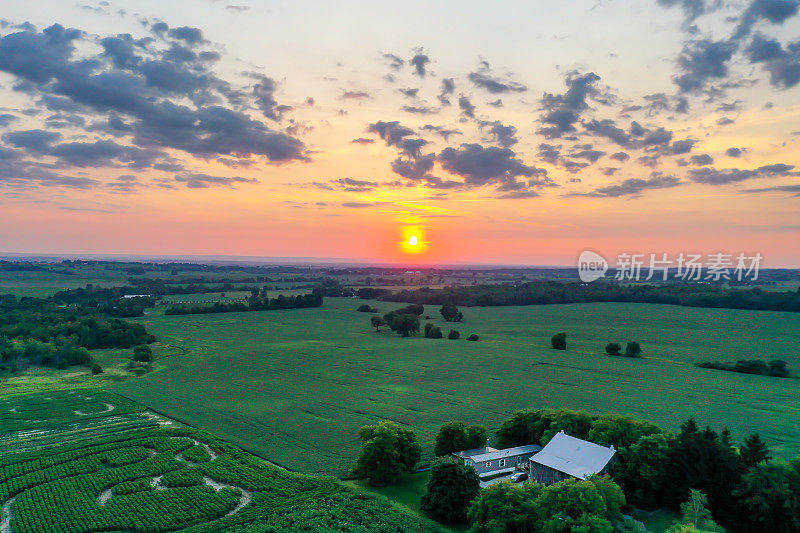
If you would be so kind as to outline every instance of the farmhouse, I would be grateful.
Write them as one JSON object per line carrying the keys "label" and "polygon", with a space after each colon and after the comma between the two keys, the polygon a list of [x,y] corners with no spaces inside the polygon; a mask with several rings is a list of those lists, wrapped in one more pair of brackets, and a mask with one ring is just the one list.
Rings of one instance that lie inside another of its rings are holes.
{"label": "farmhouse", "polygon": [[463,451],[454,453],[453,455],[463,460],[465,465],[472,466],[480,476],[514,470],[519,466],[526,464],[533,455],[543,449],[538,445],[527,445],[518,447],[503,449],[499,450],[491,447],[487,447]]}
{"label": "farmhouse", "polygon": [[583,479],[595,474],[607,474],[609,469],[616,454],[614,447],[605,447],[570,436],[561,431],[553,437],[547,445],[530,459],[530,478],[543,484],[548,485],[560,482],[571,477]]}

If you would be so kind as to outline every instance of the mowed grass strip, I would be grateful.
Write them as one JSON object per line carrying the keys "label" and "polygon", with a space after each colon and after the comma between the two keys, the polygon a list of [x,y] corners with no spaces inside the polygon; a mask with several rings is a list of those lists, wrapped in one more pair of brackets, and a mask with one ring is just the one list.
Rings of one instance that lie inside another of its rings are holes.
{"label": "mowed grass strip", "polygon": [[[111,388],[160,412],[219,435],[278,464],[303,472],[345,475],[358,452],[357,428],[384,418],[412,427],[429,452],[439,425],[454,418],[495,428],[514,410],[526,407],[566,407],[594,412],[631,413],[673,429],[690,416],[718,428],[729,427],[738,441],[751,432],[760,432],[778,455],[788,457],[800,454],[800,416],[796,402],[800,381],[695,368],[692,364],[704,360],[785,359],[800,374],[800,316],[788,313],[703,309],[641,304],[588,304],[464,309],[464,322],[452,325],[442,320],[436,307],[426,306],[426,312],[446,335],[451,327],[462,332],[461,340],[405,338],[369,328],[369,314],[354,311],[363,300],[326,298],[323,308],[279,311],[178,316],[150,316],[141,320],[160,341],[187,349],[186,355],[164,359],[165,369]],[[606,342],[640,341],[645,359],[610,357],[603,353]],[[561,353],[548,347],[551,334],[566,330],[569,350]],[[402,305],[366,301],[384,313]],[[464,341],[469,333],[478,333],[480,342]]]}

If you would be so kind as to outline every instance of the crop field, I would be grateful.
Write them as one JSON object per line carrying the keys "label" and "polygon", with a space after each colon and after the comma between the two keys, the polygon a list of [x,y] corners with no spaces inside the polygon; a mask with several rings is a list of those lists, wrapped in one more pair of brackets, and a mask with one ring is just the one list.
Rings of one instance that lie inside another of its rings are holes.
{"label": "crop field", "polygon": [[[755,430],[762,434],[777,455],[788,457],[800,454],[800,411],[796,400],[800,381],[695,368],[692,363],[705,360],[786,359],[794,373],[800,372],[800,316],[789,313],[704,309],[642,304],[588,304],[464,309],[464,323],[449,324],[440,319],[438,309],[428,305],[426,312],[446,333],[451,326],[463,333],[461,340],[404,338],[369,328],[369,314],[354,311],[364,300],[326,298],[323,308],[260,312],[175,316],[152,316],[141,319],[162,342],[186,349],[186,354],[164,360],[165,369],[112,386],[114,390],[169,416],[214,433],[273,462],[301,472],[346,475],[358,452],[357,428],[381,419],[390,419],[414,428],[429,455],[438,426],[453,418],[494,428],[515,409],[527,407],[565,407],[595,412],[631,413],[674,429],[692,415],[702,424],[730,428],[737,442]],[[609,357],[603,351],[606,342],[640,341],[644,359]],[[550,335],[560,331],[568,332],[568,351],[562,352],[549,348]],[[383,313],[401,305],[368,301]],[[462,340],[470,332],[480,335],[479,343]]]}
{"label": "crop field", "polygon": [[[199,532],[236,531],[242,533],[273,531],[361,531],[365,532],[438,531],[438,527],[381,497],[351,489],[333,478],[320,478],[286,472],[203,431],[154,424],[120,428],[115,411],[131,416],[141,416],[143,407],[115,395],[94,391],[88,399],[82,391],[4,397],[0,402],[2,428],[58,434],[60,439],[47,442],[48,446],[0,451],[0,532],[5,533],[79,533],[99,531],[176,531]],[[71,429],[79,420],[106,430],[74,443]]]}

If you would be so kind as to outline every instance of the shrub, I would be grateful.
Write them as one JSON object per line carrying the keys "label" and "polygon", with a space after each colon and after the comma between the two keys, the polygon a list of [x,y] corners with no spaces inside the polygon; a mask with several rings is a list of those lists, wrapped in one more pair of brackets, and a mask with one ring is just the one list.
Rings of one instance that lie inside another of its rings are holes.
{"label": "shrub", "polygon": [[769,375],[777,377],[787,377],[789,373],[787,366],[787,362],[782,360],[774,360],[769,362]]}
{"label": "shrub", "polygon": [[606,353],[611,356],[620,356],[622,348],[619,343],[608,343],[605,348]]}
{"label": "shrub", "polygon": [[551,345],[553,349],[562,350],[566,350],[567,348],[566,340],[567,334],[564,332],[558,333],[551,338]]}
{"label": "shrub", "polygon": [[419,320],[417,316],[406,314],[395,314],[392,319],[389,325],[392,330],[405,337],[407,337],[418,332],[419,332]]}
{"label": "shrub", "polygon": [[448,303],[443,306],[440,310],[441,315],[446,321],[451,322],[459,322],[463,319],[463,315],[454,304]]}
{"label": "shrub", "polygon": [[102,367],[98,364],[96,363],[91,367],[92,375],[98,375],[103,373],[104,371]]}
{"label": "shrub", "polygon": [[357,309],[358,312],[375,313],[379,312],[378,311],[377,309],[372,307],[367,304],[361,304]]}
{"label": "shrub", "polygon": [[641,357],[641,345],[637,342],[633,341],[627,343],[625,351],[625,355],[628,357]]}
{"label": "shrub", "polygon": [[430,323],[426,323],[424,330],[424,335],[426,338],[439,339],[444,338],[441,329],[437,327]]}
{"label": "shrub", "polygon": [[456,330],[451,329],[448,334],[448,339],[451,340],[455,340],[460,338],[460,332]]}
{"label": "shrub", "polygon": [[471,334],[465,339],[468,341],[472,341],[474,342],[479,340],[479,336],[476,334]]}
{"label": "shrub", "polygon": [[133,354],[133,360],[139,362],[147,362],[151,361],[152,357],[152,349],[147,345],[139,345],[134,347]]}

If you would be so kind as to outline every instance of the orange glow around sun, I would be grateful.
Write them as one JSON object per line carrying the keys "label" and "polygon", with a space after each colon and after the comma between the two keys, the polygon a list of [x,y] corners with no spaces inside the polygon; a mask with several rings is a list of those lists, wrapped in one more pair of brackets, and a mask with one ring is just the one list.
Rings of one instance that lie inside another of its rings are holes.
{"label": "orange glow around sun", "polygon": [[430,243],[424,240],[424,228],[421,226],[407,226],[402,229],[402,239],[399,244],[403,252],[409,254],[418,254],[424,252],[428,247]]}

